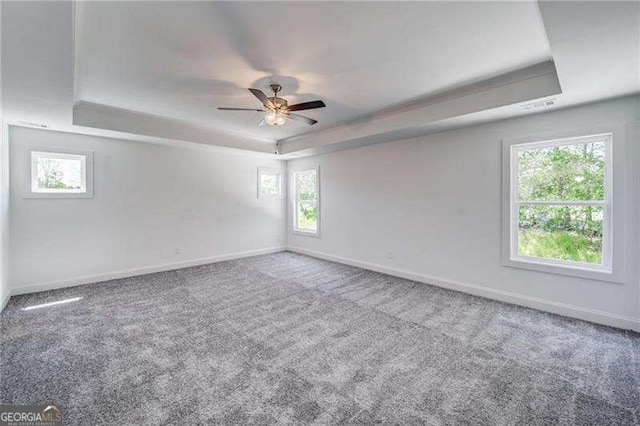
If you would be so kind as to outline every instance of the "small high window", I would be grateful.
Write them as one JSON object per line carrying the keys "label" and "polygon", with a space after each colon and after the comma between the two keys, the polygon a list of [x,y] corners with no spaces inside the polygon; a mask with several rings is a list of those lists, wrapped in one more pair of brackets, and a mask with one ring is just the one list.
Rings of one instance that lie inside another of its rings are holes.
{"label": "small high window", "polygon": [[611,217],[611,134],[511,145],[509,163],[509,261],[546,265],[557,267],[612,272]]}
{"label": "small high window", "polygon": [[276,169],[262,168],[262,167],[258,169],[258,197],[281,197],[281,171]]}
{"label": "small high window", "polygon": [[295,171],[293,176],[294,190],[294,232],[315,236],[319,236],[319,172],[318,168],[307,170]]}
{"label": "small high window", "polygon": [[92,197],[91,167],[92,157],[90,153],[30,151],[30,197]]}

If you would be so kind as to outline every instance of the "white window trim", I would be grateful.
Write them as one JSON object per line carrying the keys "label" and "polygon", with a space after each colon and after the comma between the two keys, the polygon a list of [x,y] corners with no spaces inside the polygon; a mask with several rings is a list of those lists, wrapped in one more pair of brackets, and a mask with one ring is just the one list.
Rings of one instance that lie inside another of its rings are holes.
{"label": "white window trim", "polygon": [[[25,177],[26,184],[25,193],[23,198],[43,198],[47,199],[76,198],[93,198],[93,152],[91,151],[48,147],[44,148],[40,147],[29,147],[26,151],[26,163],[28,173]],[[46,191],[40,190],[38,192],[34,186],[34,181],[37,177],[36,175],[37,171],[35,166],[36,158],[33,154],[46,154],[52,157],[65,158],[72,158],[83,157],[82,166],[82,185],[85,190]]]}
{"label": "white window trim", "polygon": [[[279,169],[264,167],[258,167],[257,178],[257,198],[271,198],[282,199],[283,195],[283,170]],[[278,194],[265,194],[261,192],[261,176],[263,172],[270,174],[274,174],[278,176]]]}
{"label": "white window trim", "polygon": [[[291,184],[293,189],[292,194],[293,195],[292,202],[292,213],[293,211],[292,234],[301,235],[312,237],[320,237],[321,217],[321,205],[320,182],[320,169],[318,165],[314,167],[302,168],[291,173]],[[298,193],[298,189],[296,185],[296,173],[312,171],[310,170],[315,170],[316,174],[316,183],[317,205],[318,212],[317,215],[317,222],[316,231],[304,230],[297,228],[297,217],[298,213],[297,209]]]}
{"label": "white window trim", "polygon": [[[614,235],[619,235],[621,224],[616,221],[614,198],[614,164],[619,153],[614,148],[615,139],[624,140],[624,126],[614,126],[614,128],[602,128],[551,134],[503,140],[503,173],[502,208],[503,212],[502,227],[502,264],[506,266],[543,272],[611,282],[623,282],[623,273],[620,258],[615,256],[616,248],[620,248]],[[605,179],[605,201],[569,202],[518,202],[516,180],[516,165],[515,156],[519,150],[535,147],[545,147],[565,145],[569,143],[587,143],[594,141],[604,141],[606,152]],[[517,224],[516,207],[521,204],[572,205],[603,205],[605,209],[603,225],[603,265],[592,265],[578,262],[543,259],[517,255]]]}

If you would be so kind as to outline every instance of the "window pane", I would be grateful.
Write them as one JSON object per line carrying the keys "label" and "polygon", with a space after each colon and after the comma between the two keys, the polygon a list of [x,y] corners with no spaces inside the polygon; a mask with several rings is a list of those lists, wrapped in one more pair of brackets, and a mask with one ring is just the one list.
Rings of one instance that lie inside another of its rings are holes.
{"label": "window pane", "polygon": [[272,194],[277,195],[279,192],[279,183],[278,185],[279,176],[276,174],[261,173],[260,180],[260,186],[262,194]]}
{"label": "window pane", "polygon": [[602,264],[603,206],[566,206],[531,205],[519,207],[518,255],[548,259],[570,261],[593,264]]}
{"label": "window pane", "polygon": [[301,230],[316,231],[317,229],[317,216],[318,210],[316,201],[301,201],[297,203],[298,210],[297,215],[297,228]]}
{"label": "window pane", "polygon": [[300,200],[317,200],[316,187],[316,170],[309,170],[311,171],[300,172],[296,172],[296,183],[298,198]]}
{"label": "window pane", "polygon": [[519,200],[524,201],[575,201],[604,200],[605,186],[605,143],[601,142],[567,145],[556,147],[538,148],[530,149],[518,152],[517,161],[517,171]]}
{"label": "window pane", "polygon": [[53,192],[57,191],[64,192],[78,192],[82,190],[82,162],[81,157],[75,158],[62,158],[38,156],[35,164],[37,181],[35,186],[37,190],[43,190],[47,192]]}

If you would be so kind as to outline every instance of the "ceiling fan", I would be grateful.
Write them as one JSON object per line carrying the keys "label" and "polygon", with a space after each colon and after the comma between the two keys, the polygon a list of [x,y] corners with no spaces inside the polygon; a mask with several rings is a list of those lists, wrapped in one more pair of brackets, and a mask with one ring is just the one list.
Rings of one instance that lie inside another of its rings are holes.
{"label": "ceiling fan", "polygon": [[232,108],[218,107],[219,110],[266,112],[265,117],[258,122],[258,126],[263,126],[267,124],[274,126],[279,126],[285,123],[287,119],[304,122],[310,125],[315,125],[318,121],[313,119],[293,113],[293,111],[297,111],[321,108],[326,106],[323,101],[319,100],[295,104],[289,106],[287,100],[277,97],[282,88],[279,84],[271,84],[270,87],[273,93],[273,97],[268,97],[260,90],[251,88],[247,89],[257,98],[261,101],[265,109],[237,108]]}

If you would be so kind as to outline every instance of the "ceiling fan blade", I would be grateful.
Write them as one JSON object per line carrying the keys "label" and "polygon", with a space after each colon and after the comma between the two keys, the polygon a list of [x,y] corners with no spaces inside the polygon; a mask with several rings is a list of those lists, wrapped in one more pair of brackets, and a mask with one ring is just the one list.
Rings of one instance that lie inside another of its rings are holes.
{"label": "ceiling fan blade", "polygon": [[233,108],[221,107],[216,108],[219,110],[236,111],[253,111],[264,112],[264,110],[260,109],[242,108]]}
{"label": "ceiling fan blade", "polygon": [[274,106],[273,104],[263,92],[257,89],[249,88],[248,90],[257,98],[261,101],[264,106],[273,110]]}
{"label": "ceiling fan blade", "polygon": [[291,119],[297,121],[305,122],[306,124],[313,125],[317,123],[318,121],[307,117],[296,114],[290,113],[283,113],[286,117]]}
{"label": "ceiling fan blade", "polygon": [[315,100],[317,101],[313,101],[301,103],[289,106],[287,109],[289,111],[295,111],[306,110],[311,109],[322,108],[326,106],[323,101],[319,100]]}
{"label": "ceiling fan blade", "polygon": [[261,126],[260,127],[265,125],[266,123],[265,119],[264,118],[262,119],[258,122],[257,126]]}

